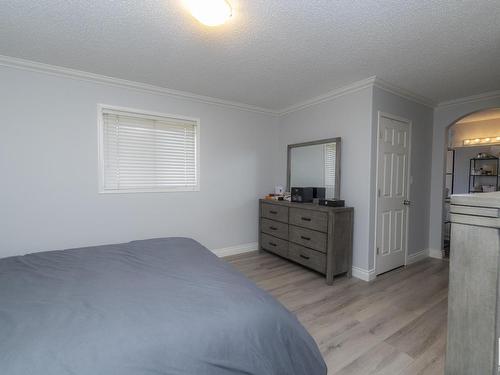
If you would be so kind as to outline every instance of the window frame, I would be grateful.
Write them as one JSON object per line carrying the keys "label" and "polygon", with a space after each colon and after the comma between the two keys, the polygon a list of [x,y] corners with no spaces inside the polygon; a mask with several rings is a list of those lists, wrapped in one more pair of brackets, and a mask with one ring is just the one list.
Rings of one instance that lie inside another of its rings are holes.
{"label": "window frame", "polygon": [[[168,114],[152,111],[126,107],[103,104],[97,104],[97,129],[98,151],[98,194],[118,194],[141,193],[155,193],[178,192],[200,192],[200,119],[181,115]],[[110,110],[127,112],[131,114],[148,116],[163,117],[182,120],[191,121],[196,124],[195,139],[195,151],[196,173],[196,178],[197,184],[192,187],[178,186],[180,187],[158,188],[124,189],[104,189],[104,175],[105,171],[104,158],[104,111]]]}

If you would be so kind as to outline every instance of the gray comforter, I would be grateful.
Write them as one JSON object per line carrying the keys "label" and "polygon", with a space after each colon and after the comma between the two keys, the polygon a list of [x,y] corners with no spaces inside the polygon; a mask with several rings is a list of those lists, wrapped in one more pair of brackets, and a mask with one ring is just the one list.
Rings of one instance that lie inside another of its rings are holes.
{"label": "gray comforter", "polygon": [[326,375],[326,367],[314,341],[293,315],[274,299],[194,240],[183,238],[166,238],[104,246],[37,253],[0,260],[0,375],[60,375],[64,374],[93,375],[189,374],[194,375],[230,374],[275,375]]}

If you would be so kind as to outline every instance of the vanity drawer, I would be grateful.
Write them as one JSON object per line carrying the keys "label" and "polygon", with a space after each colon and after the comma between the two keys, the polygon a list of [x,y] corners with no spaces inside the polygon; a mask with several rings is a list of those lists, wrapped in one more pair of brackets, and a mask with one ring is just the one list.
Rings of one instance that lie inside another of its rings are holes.
{"label": "vanity drawer", "polygon": [[261,215],[262,217],[283,222],[288,223],[288,219],[289,209],[290,208],[282,206],[273,204],[263,203],[261,205]]}
{"label": "vanity drawer", "polygon": [[290,259],[298,263],[308,267],[321,273],[326,273],[326,254],[304,247],[294,243],[290,243],[289,248],[288,255]]}
{"label": "vanity drawer", "polygon": [[261,231],[268,234],[278,237],[282,239],[288,240],[288,224],[268,219],[262,218],[261,221]]}
{"label": "vanity drawer", "polygon": [[325,233],[290,225],[289,228],[289,240],[304,246],[321,252],[326,253],[327,243],[327,234]]}
{"label": "vanity drawer", "polygon": [[323,232],[327,232],[328,226],[328,217],[326,212],[323,212],[306,209],[294,208],[290,208],[290,224],[291,224]]}
{"label": "vanity drawer", "polygon": [[274,253],[283,257],[288,257],[288,241],[280,239],[276,237],[263,233],[261,233],[261,247],[264,249]]}

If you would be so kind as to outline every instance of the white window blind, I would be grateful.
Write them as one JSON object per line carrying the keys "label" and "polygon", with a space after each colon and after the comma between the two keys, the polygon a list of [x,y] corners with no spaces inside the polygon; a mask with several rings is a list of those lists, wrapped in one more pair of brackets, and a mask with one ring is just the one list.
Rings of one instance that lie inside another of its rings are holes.
{"label": "white window blind", "polygon": [[325,144],[324,148],[324,152],[325,168],[324,167],[325,175],[325,183],[326,197],[331,198],[335,197],[336,161],[336,143],[328,143],[330,144]]}
{"label": "white window blind", "polygon": [[198,125],[197,121],[102,108],[101,141],[101,192],[168,191],[191,191],[199,189],[198,152]]}

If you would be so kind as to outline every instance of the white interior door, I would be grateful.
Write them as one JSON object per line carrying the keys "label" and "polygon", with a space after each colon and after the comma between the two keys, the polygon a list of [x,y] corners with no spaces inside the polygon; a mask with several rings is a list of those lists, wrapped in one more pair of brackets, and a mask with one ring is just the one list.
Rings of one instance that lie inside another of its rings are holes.
{"label": "white interior door", "polygon": [[411,123],[380,114],[379,119],[379,125],[377,189],[376,252],[376,273],[380,274],[401,266],[405,264],[407,237],[407,225],[409,204],[408,197],[408,181],[410,150],[410,124]]}

